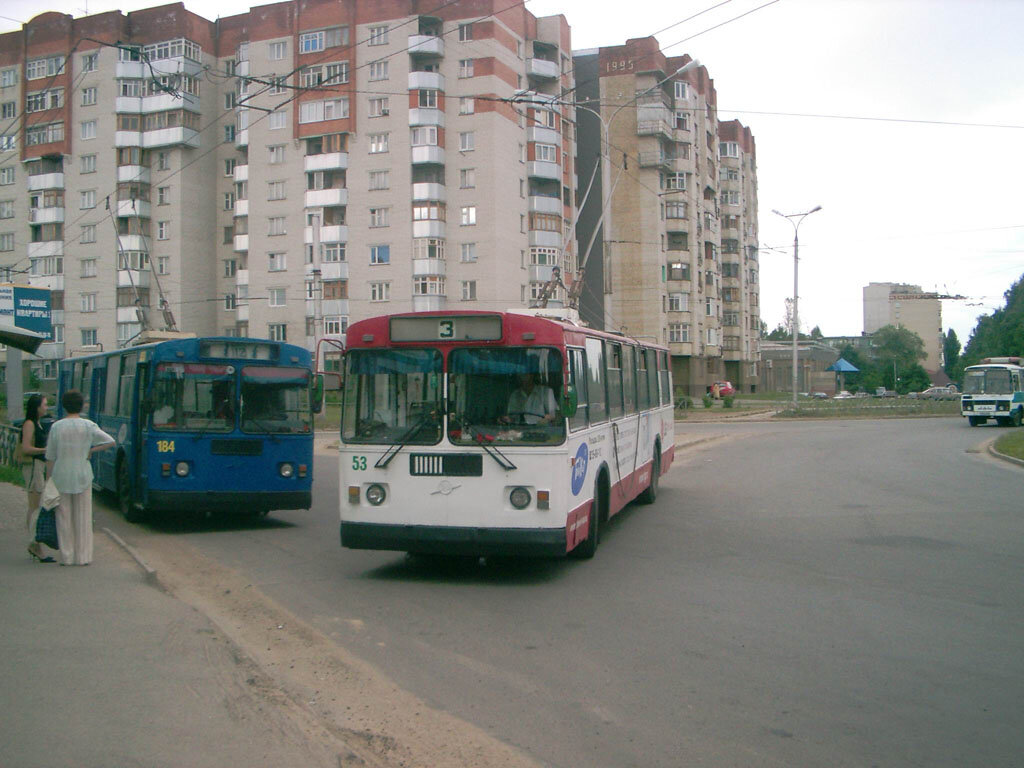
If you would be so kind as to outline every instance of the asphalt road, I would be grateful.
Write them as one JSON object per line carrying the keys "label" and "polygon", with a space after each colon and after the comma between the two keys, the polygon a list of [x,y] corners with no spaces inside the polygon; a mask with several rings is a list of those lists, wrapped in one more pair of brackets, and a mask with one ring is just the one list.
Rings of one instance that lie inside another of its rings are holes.
{"label": "asphalt road", "polygon": [[962,419],[932,419],[679,425],[682,434],[722,437],[680,453],[655,506],[629,506],[608,528],[594,561],[436,562],[397,554],[341,550],[338,543],[337,472],[332,457],[317,457],[314,511],[281,513],[259,524],[150,524],[135,533],[182,536],[204,553],[248,574],[261,589],[426,700],[476,724],[551,766],[962,766],[1024,766],[1024,470],[968,451],[1001,430],[968,428]]}

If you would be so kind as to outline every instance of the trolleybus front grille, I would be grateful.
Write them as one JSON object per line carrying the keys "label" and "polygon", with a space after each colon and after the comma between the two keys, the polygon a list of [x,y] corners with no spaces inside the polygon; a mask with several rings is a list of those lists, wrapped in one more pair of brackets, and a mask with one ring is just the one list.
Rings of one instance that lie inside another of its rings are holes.
{"label": "trolleybus front grille", "polygon": [[422,454],[412,453],[410,457],[410,476],[482,476],[482,454]]}
{"label": "trolleybus front grille", "polygon": [[263,444],[261,440],[237,439],[215,439],[211,441],[211,452],[215,455],[230,455],[257,456],[261,455]]}

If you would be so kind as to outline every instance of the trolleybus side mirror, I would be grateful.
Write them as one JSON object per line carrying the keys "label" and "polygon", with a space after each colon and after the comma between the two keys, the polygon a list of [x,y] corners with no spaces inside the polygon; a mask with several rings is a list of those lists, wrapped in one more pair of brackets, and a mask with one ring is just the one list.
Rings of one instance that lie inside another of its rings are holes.
{"label": "trolleybus side mirror", "polygon": [[318,414],[323,411],[325,397],[325,393],[329,391],[339,391],[341,388],[341,378],[340,374],[334,373],[318,373],[313,377],[312,387],[313,412]]}
{"label": "trolleybus side mirror", "polygon": [[572,418],[576,414],[578,407],[578,395],[575,386],[569,384],[562,402],[562,415],[567,418]]}

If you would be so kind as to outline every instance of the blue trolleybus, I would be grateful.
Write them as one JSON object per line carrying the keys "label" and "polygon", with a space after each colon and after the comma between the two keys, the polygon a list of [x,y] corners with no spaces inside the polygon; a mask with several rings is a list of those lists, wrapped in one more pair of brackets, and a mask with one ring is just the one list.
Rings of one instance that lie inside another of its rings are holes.
{"label": "blue trolleybus", "polygon": [[272,510],[310,509],[313,449],[311,353],[301,347],[265,340],[230,338],[182,338],[65,359],[60,365],[59,392],[78,388],[87,401],[82,412],[116,439],[116,449],[93,455],[95,486],[115,493],[126,519],[138,520],[147,512],[206,511],[232,511],[261,516]]}

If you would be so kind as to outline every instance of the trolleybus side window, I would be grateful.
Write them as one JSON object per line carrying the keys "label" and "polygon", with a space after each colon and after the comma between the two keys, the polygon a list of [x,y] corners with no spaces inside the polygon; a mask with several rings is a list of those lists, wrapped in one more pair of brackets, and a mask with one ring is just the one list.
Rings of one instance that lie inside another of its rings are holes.
{"label": "trolleybus side window", "polygon": [[586,427],[588,423],[588,413],[589,409],[587,391],[587,378],[584,351],[580,349],[568,349],[570,365],[570,385],[574,387],[577,395],[578,407],[576,413],[569,419],[570,429],[574,431]]}
{"label": "trolleybus side window", "polygon": [[354,350],[347,355],[342,421],[342,437],[346,442],[376,444],[391,444],[403,442],[432,446],[440,441],[442,425],[442,356],[436,349],[401,349],[397,350]]}
{"label": "trolleybus side window", "polygon": [[622,375],[623,389],[624,411],[628,414],[635,413],[637,400],[636,395],[636,362],[634,354],[634,347],[626,345],[622,346]]}
{"label": "trolleybus side window", "polygon": [[622,383],[622,349],[619,343],[605,342],[605,354],[609,417],[613,419],[623,416]]}
{"label": "trolleybus side window", "polygon": [[607,410],[607,401],[604,372],[603,345],[601,339],[589,338],[586,341],[586,353],[585,360],[588,372],[587,391],[588,413],[589,423],[593,424],[606,421],[608,417]]}
{"label": "trolleybus side window", "polygon": [[646,349],[644,355],[648,373],[648,391],[649,407],[657,407],[660,403],[657,363],[657,354],[656,350]]}
{"label": "trolleybus side window", "polygon": [[661,404],[664,405],[671,403],[672,394],[670,384],[670,376],[668,366],[667,353],[660,351],[657,353],[658,361],[658,370],[661,395]]}
{"label": "trolleybus side window", "polygon": [[119,390],[120,369],[119,368],[119,359],[115,357],[110,357],[107,362],[103,414],[106,415],[116,415],[117,411],[117,401]]}
{"label": "trolleybus side window", "polygon": [[[120,359],[119,396],[119,401],[117,413],[121,417],[131,417],[133,385],[135,380],[138,354],[134,353],[123,355]],[[113,364],[113,359],[109,364]]]}
{"label": "trolleybus side window", "polygon": [[638,364],[637,369],[637,395],[638,409],[642,411],[649,409],[651,405],[649,393],[649,381],[647,361],[647,351],[638,347],[636,351]]}

